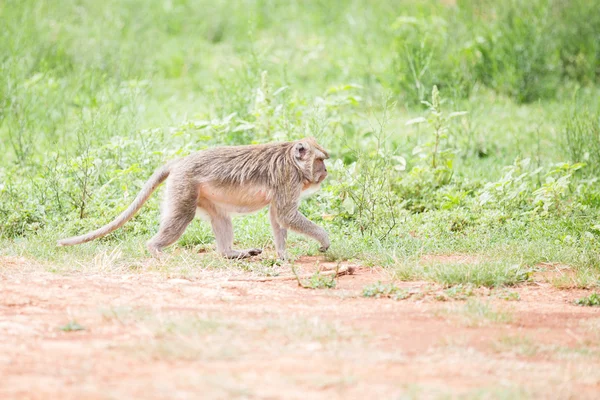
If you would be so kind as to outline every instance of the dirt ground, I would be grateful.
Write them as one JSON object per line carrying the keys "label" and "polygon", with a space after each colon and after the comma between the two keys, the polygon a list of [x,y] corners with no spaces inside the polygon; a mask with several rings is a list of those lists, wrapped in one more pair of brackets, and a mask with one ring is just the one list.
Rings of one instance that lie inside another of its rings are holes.
{"label": "dirt ground", "polygon": [[[396,282],[412,296],[404,300],[361,297],[363,287],[378,281],[389,282],[389,274],[382,269],[359,267],[353,275],[339,277],[336,289],[302,289],[295,280],[266,282],[234,281],[251,273],[214,270],[201,271],[191,280],[156,272],[117,273],[113,272],[53,274],[46,267],[32,266],[26,259],[0,258],[0,399],[218,399],[241,398],[277,399],[428,398],[512,398],[593,399],[600,394],[600,314],[597,308],[575,306],[572,301],[591,292],[583,290],[560,290],[542,281],[505,291],[480,291],[465,301],[442,297],[442,289],[426,282]],[[314,271],[315,259],[307,257],[300,261],[304,272]],[[282,275],[290,275],[289,267],[278,267]]]}

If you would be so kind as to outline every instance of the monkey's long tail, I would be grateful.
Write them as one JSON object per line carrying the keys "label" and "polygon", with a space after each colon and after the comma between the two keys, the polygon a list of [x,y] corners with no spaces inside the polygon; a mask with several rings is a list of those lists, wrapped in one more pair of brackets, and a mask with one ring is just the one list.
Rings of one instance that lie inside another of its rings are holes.
{"label": "monkey's long tail", "polygon": [[100,228],[86,234],[78,236],[62,239],[57,242],[57,246],[69,246],[84,243],[106,235],[124,225],[128,220],[132,218],[135,214],[143,205],[160,184],[169,176],[171,163],[157,169],[149,179],[130,206],[111,222]]}

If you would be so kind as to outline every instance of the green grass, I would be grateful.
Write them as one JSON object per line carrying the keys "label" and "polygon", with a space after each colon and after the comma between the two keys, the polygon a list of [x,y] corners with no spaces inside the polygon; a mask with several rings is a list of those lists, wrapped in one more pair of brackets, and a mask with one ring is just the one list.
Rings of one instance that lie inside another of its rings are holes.
{"label": "green grass", "polygon": [[554,345],[540,343],[528,336],[503,336],[494,342],[494,349],[500,353],[512,353],[522,357],[528,357],[543,356],[558,360],[575,360],[596,359],[598,356],[598,348],[596,342],[583,342],[579,343],[574,346]]}
{"label": "green grass", "polygon": [[64,325],[59,327],[60,330],[65,332],[69,332],[85,330],[85,328],[76,321],[74,320],[68,322],[68,323]]}
{"label": "green grass", "polygon": [[495,308],[488,303],[478,299],[470,298],[464,304],[458,305],[453,305],[444,310],[439,312],[441,315],[445,315],[458,320],[467,326],[472,327],[486,326],[492,324],[510,324],[513,320],[513,314],[509,311]]}
{"label": "green grass", "polygon": [[600,295],[597,293],[592,293],[591,295],[575,300],[575,304],[582,306],[600,306]]}
{"label": "green grass", "polygon": [[444,295],[452,299],[461,300],[465,300],[474,295],[473,289],[473,285],[469,284],[465,285],[459,284],[449,288],[444,291]]}
{"label": "green grass", "polygon": [[502,262],[486,263],[466,264],[445,264],[434,266],[425,273],[427,277],[448,287],[457,285],[472,284],[479,286],[491,287],[512,286],[527,281],[530,274],[528,270],[519,265],[508,265]]}
{"label": "green grass", "polygon": [[385,284],[381,282],[377,282],[377,283],[364,287],[362,293],[362,297],[385,298],[390,298],[396,300],[402,300],[407,299],[410,295],[406,290],[399,288],[392,283]]}
{"label": "green grass", "polygon": [[[157,230],[159,195],[153,196],[143,210],[120,230],[101,240],[72,248],[55,248],[57,238],[85,232],[111,220],[128,205],[151,172],[166,160],[214,145],[256,143],[313,135],[330,151],[329,176],[320,194],[301,203],[301,211],[332,234],[331,260],[357,259],[364,264],[391,267],[401,279],[429,279],[446,285],[509,286],[527,281],[527,272],[541,262],[558,262],[574,268],[580,286],[596,286],[600,277],[599,190],[597,185],[600,58],[600,15],[590,1],[535,0],[530,2],[465,0],[455,2],[324,0],[278,2],[271,0],[220,1],[182,0],[168,2],[69,0],[45,2],[5,1],[0,7],[0,154],[0,255],[21,255],[49,262],[55,272],[83,269],[118,271],[138,270],[148,256],[143,244]],[[225,261],[213,255],[214,239],[208,225],[195,221],[177,245],[174,260],[153,268],[187,276],[199,268],[255,268]],[[236,246],[274,248],[265,211],[235,220]],[[422,254],[459,254],[481,255],[483,261],[467,265],[419,265]],[[290,235],[290,255],[318,254],[318,245],[300,235]]]}
{"label": "green grass", "polygon": [[329,276],[323,275],[318,271],[313,274],[307,279],[302,279],[298,276],[294,270],[297,279],[298,285],[304,288],[313,289],[332,289],[336,287],[337,283],[335,275]]}

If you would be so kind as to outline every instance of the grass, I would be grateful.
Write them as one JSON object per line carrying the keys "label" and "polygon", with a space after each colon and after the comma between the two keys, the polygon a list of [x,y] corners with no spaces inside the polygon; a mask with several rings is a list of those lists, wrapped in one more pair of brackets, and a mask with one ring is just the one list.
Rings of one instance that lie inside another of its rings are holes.
{"label": "grass", "polygon": [[207,315],[178,310],[171,310],[151,308],[107,307],[98,310],[105,323],[113,323],[140,336],[139,340],[118,347],[122,350],[133,354],[143,359],[160,360],[185,360],[189,361],[208,360],[237,360],[256,355],[255,347],[259,343],[260,351],[265,353],[284,351],[293,354],[298,346],[316,346],[318,351],[335,353],[341,350],[347,341],[364,341],[364,334],[337,323],[332,323],[318,316],[303,317],[298,315],[291,321],[283,316],[273,315],[268,318],[256,319],[251,317],[231,320],[214,313]]}
{"label": "grass", "polygon": [[583,360],[587,359],[592,360],[597,359],[598,355],[598,349],[597,342],[591,343],[579,343],[574,346],[542,344],[530,337],[524,336],[503,336],[493,343],[495,350],[501,353],[512,353],[522,357],[530,357],[541,356],[548,357],[552,359],[563,360]]}
{"label": "grass", "polygon": [[445,295],[452,299],[461,300],[465,300],[472,296],[474,296],[473,287],[472,285],[465,285],[459,284],[449,288],[444,291]]}
{"label": "grass", "polygon": [[532,269],[523,265],[516,264],[503,260],[481,260],[476,257],[470,257],[470,262],[454,262],[450,260],[440,260],[433,262],[408,262],[397,265],[394,269],[395,276],[402,280],[408,280],[423,279],[438,283],[447,288],[467,286],[472,285],[491,288],[496,287],[505,287],[514,286],[529,281],[532,275]]}
{"label": "grass", "polygon": [[534,339],[524,336],[503,336],[496,341],[494,345],[495,349],[499,352],[504,352],[502,353],[511,352],[520,356],[531,357],[539,354],[542,350],[540,345]]}
{"label": "grass", "polygon": [[385,284],[381,282],[377,282],[377,283],[364,287],[362,293],[362,297],[385,298],[390,298],[396,300],[402,300],[408,298],[410,295],[406,290],[399,288],[392,283]]}
{"label": "grass", "polygon": [[513,319],[513,315],[511,312],[494,308],[487,302],[474,298],[469,298],[464,304],[458,305],[453,305],[440,312],[442,315],[446,315],[459,321],[469,327],[479,327],[491,324],[507,324],[511,323]]}
{"label": "grass", "polygon": [[512,286],[528,281],[530,272],[525,268],[519,265],[507,265],[501,262],[494,263],[482,263],[466,265],[460,265],[446,264],[434,266],[426,275],[431,277],[431,279],[448,287],[465,284],[473,284],[477,286],[493,287]]}
{"label": "grass", "polygon": [[60,330],[65,332],[69,332],[85,330],[85,328],[76,321],[75,320],[71,320],[66,324],[62,326],[59,327]]}
{"label": "grass", "polygon": [[494,293],[494,297],[507,301],[520,301],[521,299],[520,295],[519,293],[504,289],[502,289]]}
{"label": "grass", "polygon": [[590,306],[588,307],[600,306],[600,295],[597,293],[592,293],[591,295],[575,300],[575,304],[582,306]]}
{"label": "grass", "polygon": [[[591,2],[550,0],[491,2],[481,0],[377,2],[353,0],[281,2],[250,0],[240,7],[230,0],[215,3],[202,0],[170,2],[67,0],[40,2],[8,1],[0,7],[0,55],[0,248],[0,256],[24,256],[42,261],[57,273],[76,270],[113,272],[155,270],[186,276],[201,268],[242,268],[270,276],[269,261],[233,264],[213,255],[214,239],[209,225],[195,221],[171,252],[174,258],[161,265],[148,262],[144,243],[157,229],[160,194],[153,196],[137,216],[109,237],[73,248],[55,248],[55,239],[88,231],[111,220],[126,207],[154,169],[168,159],[215,145],[258,143],[313,135],[330,151],[329,176],[319,194],[301,203],[301,212],[331,232],[332,246],[326,257],[330,260],[354,259],[365,265],[388,266],[401,279],[427,279],[444,285],[511,286],[527,281],[538,263],[551,262],[571,266],[577,279],[568,285],[596,287],[600,279],[597,170],[599,103],[600,18]],[[267,260],[274,254],[267,214],[263,212],[235,220],[236,247],[265,247]],[[482,259],[474,263],[424,265],[417,260],[427,254],[475,254]],[[316,242],[291,233],[289,249],[291,257],[318,254]]]}
{"label": "grass", "polygon": [[296,275],[298,282],[299,286],[304,288],[317,289],[331,289],[336,287],[337,283],[335,276],[324,276],[318,271],[312,275],[304,282]]}

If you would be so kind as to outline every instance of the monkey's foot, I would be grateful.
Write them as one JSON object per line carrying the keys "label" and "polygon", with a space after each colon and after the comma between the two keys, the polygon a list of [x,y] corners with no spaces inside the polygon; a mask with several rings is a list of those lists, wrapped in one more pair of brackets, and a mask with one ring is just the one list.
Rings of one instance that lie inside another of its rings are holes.
{"label": "monkey's foot", "polygon": [[164,257],[164,253],[159,249],[155,247],[151,246],[148,245],[147,248],[152,257],[159,259],[162,257]]}
{"label": "monkey's foot", "polygon": [[254,248],[253,249],[239,250],[231,250],[225,253],[223,253],[223,256],[229,259],[240,259],[247,258],[249,257],[258,255],[262,253],[262,249]]}

